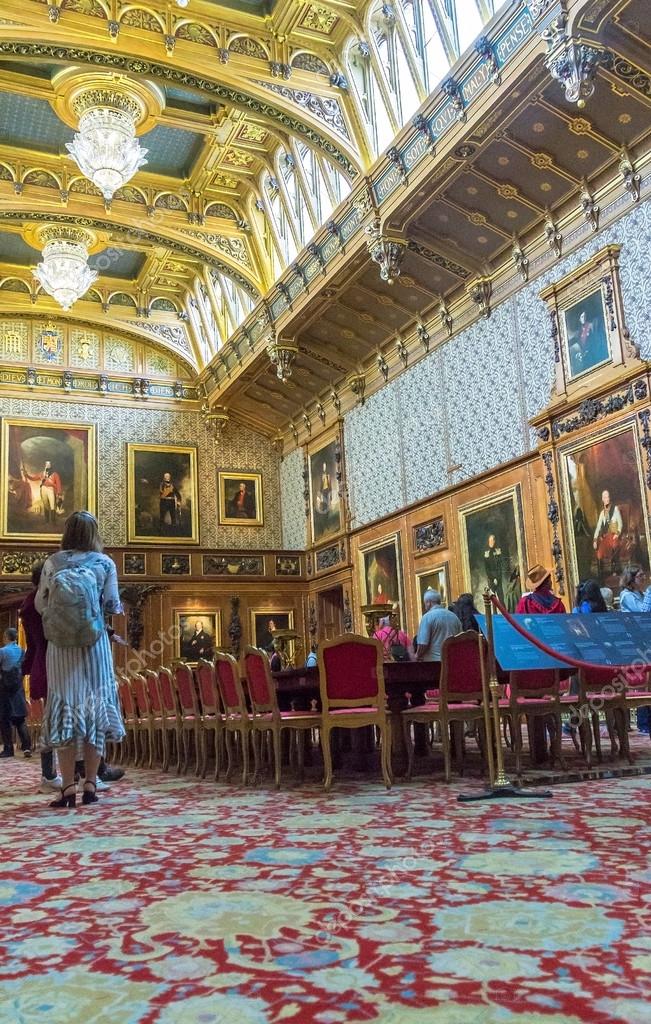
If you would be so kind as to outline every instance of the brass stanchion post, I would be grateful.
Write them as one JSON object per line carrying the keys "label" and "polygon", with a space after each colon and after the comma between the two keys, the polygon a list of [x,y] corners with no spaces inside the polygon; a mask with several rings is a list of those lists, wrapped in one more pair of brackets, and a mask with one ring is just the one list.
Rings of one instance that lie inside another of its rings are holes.
{"label": "brass stanchion post", "polygon": [[[487,757],[489,773],[489,788],[478,793],[460,794],[457,798],[459,802],[471,802],[480,800],[510,797],[523,798],[544,798],[553,796],[550,790],[532,790],[513,785],[506,775],[504,768],[504,755],[501,736],[499,703],[500,693],[495,654],[492,594],[487,588],[483,595],[486,624],[486,636],[488,651],[488,687],[485,682],[485,672],[482,667],[482,688],[484,696],[484,712],[486,728]],[[493,763],[493,741],[494,747],[496,772]],[[491,711],[492,713],[492,730],[491,726]]]}

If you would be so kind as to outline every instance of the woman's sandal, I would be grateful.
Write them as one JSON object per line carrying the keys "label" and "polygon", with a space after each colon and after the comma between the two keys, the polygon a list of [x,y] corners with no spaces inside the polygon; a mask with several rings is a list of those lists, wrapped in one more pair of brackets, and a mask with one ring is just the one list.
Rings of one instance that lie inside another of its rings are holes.
{"label": "woman's sandal", "polygon": [[[82,796],[82,805],[88,805],[99,801],[96,793],[96,783],[89,780],[85,780]],[[87,786],[92,787],[92,789],[86,789]]]}
{"label": "woman's sandal", "polygon": [[76,805],[76,787],[74,783],[61,788],[61,795],[59,799],[52,802],[48,805],[52,808],[74,808]]}

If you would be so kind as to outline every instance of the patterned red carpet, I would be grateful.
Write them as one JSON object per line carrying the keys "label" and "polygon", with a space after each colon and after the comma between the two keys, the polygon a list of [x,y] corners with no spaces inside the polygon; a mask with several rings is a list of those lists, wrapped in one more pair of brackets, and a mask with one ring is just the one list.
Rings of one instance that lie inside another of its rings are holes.
{"label": "patterned red carpet", "polygon": [[551,801],[512,801],[459,805],[454,798],[459,789],[427,781],[385,791],[375,782],[338,784],[329,796],[313,786],[286,790],[246,789],[134,770],[96,805],[69,812],[49,811],[46,797],[36,795],[37,765],[16,760],[0,766],[3,861],[0,867],[0,902],[4,907],[1,947],[0,1021],[23,1024],[313,1024],[366,1021],[405,1024],[648,1024],[651,977],[650,778],[620,779],[556,787]]}

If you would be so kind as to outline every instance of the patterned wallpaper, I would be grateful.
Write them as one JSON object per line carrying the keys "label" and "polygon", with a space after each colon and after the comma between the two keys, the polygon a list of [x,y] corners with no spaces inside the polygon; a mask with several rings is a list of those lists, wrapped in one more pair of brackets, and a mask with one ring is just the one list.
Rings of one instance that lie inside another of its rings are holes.
{"label": "patterned wallpaper", "polygon": [[[274,548],[282,546],[279,489],[278,457],[266,439],[233,423],[228,425],[222,438],[218,440],[206,431],[199,413],[156,410],[147,408],[26,399],[3,399],[2,410],[4,416],[68,422],[95,422],[97,429],[99,518],[104,540],[108,546],[123,546],[127,539],[126,499],[127,489],[127,442],[150,443],[197,444],[198,450],[200,536],[201,546],[233,549]],[[264,523],[262,527],[218,526],[216,471],[220,469],[259,470],[263,476]]]}
{"label": "patterned wallpaper", "polygon": [[307,521],[305,513],[303,470],[304,466],[304,448],[298,448],[285,457],[280,464],[280,480],[282,511],[282,546],[286,549],[301,550],[306,547],[307,539]]}
{"label": "patterned wallpaper", "polygon": [[537,296],[544,287],[573,270],[606,244],[622,243],[621,274],[625,312],[632,339],[640,346],[642,357],[651,358],[651,278],[647,271],[651,250],[651,204],[647,202],[632,208],[628,196],[617,200],[625,215],[532,281],[511,299],[494,309],[490,319],[477,322],[385,386],[346,416],[344,426],[345,454],[353,526],[358,527],[527,452],[536,444],[527,421],[549,403],[554,372],[553,351],[546,305]]}

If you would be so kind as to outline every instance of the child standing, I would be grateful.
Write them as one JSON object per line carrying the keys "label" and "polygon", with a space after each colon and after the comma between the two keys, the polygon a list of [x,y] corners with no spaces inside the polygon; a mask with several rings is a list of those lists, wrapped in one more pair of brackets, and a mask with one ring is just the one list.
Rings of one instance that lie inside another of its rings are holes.
{"label": "child standing", "polygon": [[16,727],[21,743],[21,747],[25,757],[31,757],[31,744],[29,732],[25,723],[28,711],[22,680],[23,676],[22,669],[23,651],[17,642],[17,629],[9,628],[4,631],[4,645],[0,649],[0,728],[2,736],[3,747],[0,758],[13,757],[12,725]]}

